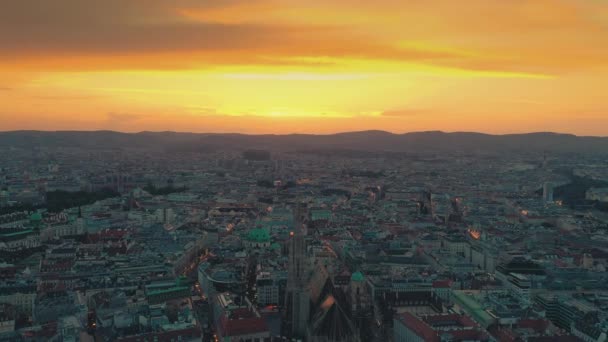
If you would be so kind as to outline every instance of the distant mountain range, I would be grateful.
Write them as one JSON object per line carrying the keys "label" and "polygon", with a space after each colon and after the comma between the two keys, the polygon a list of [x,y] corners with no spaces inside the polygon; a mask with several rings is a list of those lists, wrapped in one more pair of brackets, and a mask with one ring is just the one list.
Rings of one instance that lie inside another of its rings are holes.
{"label": "distant mountain range", "polygon": [[404,152],[410,153],[435,151],[440,152],[460,151],[471,152],[502,152],[533,151],[591,153],[608,153],[608,137],[587,137],[545,132],[521,134],[494,135],[469,132],[448,133],[435,131],[396,134],[383,131],[366,131],[319,135],[310,134],[266,135],[192,133],[158,132],[125,133],[110,131],[12,131],[0,133],[0,146],[9,146],[21,148],[54,147],[80,147],[94,149],[114,149],[135,148],[201,152],[220,150],[266,149],[274,151],[306,151],[310,152],[333,151]]}

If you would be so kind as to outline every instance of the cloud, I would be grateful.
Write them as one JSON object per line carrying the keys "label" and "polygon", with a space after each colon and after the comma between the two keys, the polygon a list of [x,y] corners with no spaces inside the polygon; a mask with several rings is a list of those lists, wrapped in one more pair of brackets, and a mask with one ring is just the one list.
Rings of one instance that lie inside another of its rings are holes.
{"label": "cloud", "polygon": [[[433,0],[415,1],[378,0],[373,2],[358,0],[347,1],[339,0],[282,1],[272,0],[114,0],[94,1],[72,0],[19,0],[4,2],[0,16],[0,62],[27,68],[87,70],[124,69],[178,69],[242,64],[314,66],[313,59],[322,56],[334,57],[332,61],[339,64],[341,59],[379,59],[394,62],[410,62],[466,70],[506,72],[517,74],[543,74],[606,66],[608,62],[608,49],[604,43],[608,35],[606,23],[598,14],[608,9],[605,2],[530,0],[508,1],[500,0],[472,0],[465,6],[457,2]],[[407,42],[415,41],[423,43],[408,47]]]}
{"label": "cloud", "polygon": [[369,78],[373,76],[368,74],[330,74],[308,73],[295,73],[292,72],[288,73],[242,73],[244,74],[234,73],[226,74],[222,77],[230,79],[255,80],[272,80],[295,81],[335,81],[337,80],[342,81],[357,80]]}
{"label": "cloud", "polygon": [[7,87],[0,87],[0,91],[9,91],[13,90],[13,88]]}
{"label": "cloud", "polygon": [[381,113],[381,116],[386,117],[414,117],[427,114],[430,112],[428,110],[420,109],[397,109],[395,110],[388,110]]}
{"label": "cloud", "polygon": [[37,96],[32,96],[32,98],[44,100],[61,101],[72,101],[83,100],[94,99],[102,97],[101,95],[72,95],[74,96],[68,95],[39,95]]}
{"label": "cloud", "polygon": [[[289,29],[285,28],[279,30],[268,25],[251,25],[243,24],[229,25],[206,22],[195,22],[180,16],[173,7],[179,4],[193,4],[198,3],[193,1],[179,1],[171,2],[156,0],[145,1],[123,0],[106,0],[98,2],[74,0],[57,0],[51,1],[21,0],[8,2],[0,12],[0,51],[8,57],[19,55],[26,56],[33,53],[69,55],[150,53],[172,51],[185,51],[249,49],[287,41],[290,37]],[[213,2],[217,7],[220,3]]]}
{"label": "cloud", "polygon": [[106,114],[106,125],[109,127],[123,127],[123,125],[127,125],[139,120],[149,117],[146,115],[128,113],[114,112],[110,112]]}
{"label": "cloud", "polygon": [[215,108],[206,107],[202,106],[183,106],[183,111],[189,115],[198,117],[205,116],[216,116],[220,115],[221,116],[222,114],[218,112]]}

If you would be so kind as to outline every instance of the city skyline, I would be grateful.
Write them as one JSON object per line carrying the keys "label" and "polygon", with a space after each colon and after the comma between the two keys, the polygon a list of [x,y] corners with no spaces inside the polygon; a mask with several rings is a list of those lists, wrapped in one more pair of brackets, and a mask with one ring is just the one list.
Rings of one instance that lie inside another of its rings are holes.
{"label": "city skyline", "polygon": [[16,1],[9,3],[0,15],[0,130],[77,130],[229,132],[253,134],[330,133],[371,130],[382,130],[398,133],[424,131],[472,131],[495,134],[549,131],[587,136],[608,136],[608,114],[603,94],[608,76],[608,50],[603,43],[608,37],[608,3],[597,1],[471,1],[465,6],[446,1],[406,2],[383,0],[372,5],[364,1],[276,1],[272,0],[207,2],[184,0],[172,2],[103,1],[103,5],[67,0],[50,2]]}
{"label": "city skyline", "polygon": [[0,265],[0,341],[235,342],[497,342],[608,342],[608,100],[608,0],[0,0],[0,156]]}

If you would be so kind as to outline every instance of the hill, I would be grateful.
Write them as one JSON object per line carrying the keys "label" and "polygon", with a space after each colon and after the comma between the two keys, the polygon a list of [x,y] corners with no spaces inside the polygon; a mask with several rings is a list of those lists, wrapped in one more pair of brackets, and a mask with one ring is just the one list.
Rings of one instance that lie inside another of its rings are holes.
{"label": "hill", "polygon": [[111,131],[12,131],[0,133],[0,145],[21,148],[34,148],[79,147],[93,149],[145,149],[202,152],[220,150],[238,150],[255,149],[277,151],[342,151],[393,152],[452,152],[457,151],[480,152],[497,152],[540,151],[568,153],[597,153],[608,152],[608,137],[587,137],[545,132],[521,134],[494,135],[470,132],[462,132],[448,133],[436,131],[395,134],[383,131],[366,131],[319,135],[310,134],[262,135],[161,132],[124,133]]}

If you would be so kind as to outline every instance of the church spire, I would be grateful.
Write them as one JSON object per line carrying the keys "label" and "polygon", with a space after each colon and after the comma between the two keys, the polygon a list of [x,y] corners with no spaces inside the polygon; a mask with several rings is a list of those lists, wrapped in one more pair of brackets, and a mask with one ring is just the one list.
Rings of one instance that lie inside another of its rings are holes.
{"label": "church spire", "polygon": [[306,243],[305,239],[306,231],[304,222],[305,212],[305,208],[297,199],[293,209],[293,229],[290,233],[288,244],[289,251],[288,277],[284,310],[287,334],[288,336],[301,338],[305,337],[308,328],[309,306],[309,297],[306,288],[307,279],[306,258]]}

